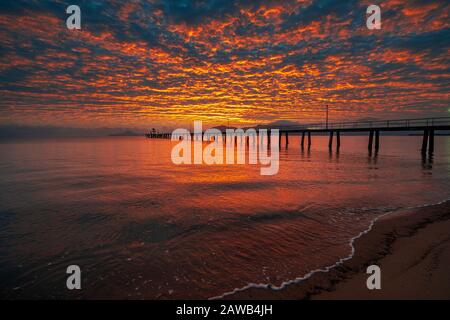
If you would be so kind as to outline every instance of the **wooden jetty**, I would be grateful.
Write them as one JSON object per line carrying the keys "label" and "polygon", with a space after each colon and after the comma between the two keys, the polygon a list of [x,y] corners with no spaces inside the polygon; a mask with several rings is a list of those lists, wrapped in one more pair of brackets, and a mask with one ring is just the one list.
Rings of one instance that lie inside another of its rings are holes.
{"label": "wooden jetty", "polygon": [[[306,147],[310,150],[312,143],[312,136],[314,133],[319,134],[325,134],[329,135],[329,141],[328,146],[331,151],[334,144],[339,151],[341,144],[341,133],[368,133],[368,147],[369,153],[378,152],[381,146],[380,137],[383,132],[423,132],[423,140],[421,150],[422,154],[433,154],[435,145],[435,132],[439,130],[450,130],[450,117],[441,117],[439,118],[426,118],[410,119],[388,120],[364,121],[332,123],[324,123],[303,125],[283,126],[258,126],[258,129],[267,129],[270,137],[270,130],[278,129],[280,133],[280,148],[282,144],[282,137],[285,136],[285,145],[289,145],[289,135],[295,134],[301,136],[300,143],[302,149]],[[147,138],[156,139],[171,139],[171,133],[153,133],[146,134]],[[195,136],[192,132],[192,140]],[[270,145],[270,138],[267,141]],[[197,134],[198,138],[200,138],[200,134]]]}
{"label": "wooden jetty", "polygon": [[339,150],[341,146],[341,133],[368,133],[368,149],[370,153],[373,151],[377,152],[380,148],[380,137],[383,132],[423,132],[423,139],[421,151],[424,154],[428,153],[433,155],[435,143],[435,132],[441,130],[450,130],[450,117],[441,117],[439,118],[425,118],[411,119],[385,120],[367,121],[312,124],[300,126],[267,126],[261,128],[272,129],[278,129],[280,132],[280,147],[281,145],[281,137],[285,136],[285,144],[289,145],[289,134],[296,134],[301,136],[300,142],[302,149],[305,148],[305,140],[307,137],[307,148],[310,149],[312,144],[312,133],[329,134],[329,140],[328,147],[332,151],[335,137],[336,150]]}

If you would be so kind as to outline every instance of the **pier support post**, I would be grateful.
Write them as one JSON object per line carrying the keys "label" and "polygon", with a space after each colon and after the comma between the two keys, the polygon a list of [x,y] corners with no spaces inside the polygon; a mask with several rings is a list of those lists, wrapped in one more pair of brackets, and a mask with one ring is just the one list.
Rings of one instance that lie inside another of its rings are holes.
{"label": "pier support post", "polygon": [[334,133],[333,131],[330,131],[329,136],[329,146],[328,144],[329,150],[332,150],[333,141],[333,137]]}
{"label": "pier support post", "polygon": [[305,135],[305,131],[302,132],[301,145],[301,149],[304,149]]}
{"label": "pier support post", "polygon": [[372,129],[369,133],[369,138],[368,149],[371,154],[373,147],[373,142],[374,132]]}
{"label": "pier support post", "polygon": [[311,147],[311,142],[312,144],[311,137],[311,133],[312,132],[308,131],[308,149],[312,148]]}
{"label": "pier support post", "polygon": [[380,143],[379,139],[380,137],[380,133],[378,129],[375,133],[375,152],[378,152],[379,151]]}
{"label": "pier support post", "polygon": [[340,149],[341,142],[340,139],[340,131],[337,131],[336,134],[337,151],[341,150]]}
{"label": "pier support post", "polygon": [[286,148],[289,144],[289,138],[287,130],[285,133],[286,144]]}
{"label": "pier support post", "polygon": [[283,132],[280,131],[279,136],[279,148],[281,148],[282,144],[282,136]]}
{"label": "pier support post", "polygon": [[426,154],[427,150],[428,142],[428,138],[429,134],[427,129],[425,130],[424,130],[422,146],[421,152],[422,150],[422,154]]}
{"label": "pier support post", "polygon": [[431,129],[429,132],[429,155],[432,155],[434,152],[434,135],[435,137],[434,129]]}
{"label": "pier support post", "polygon": [[271,129],[269,129],[267,135],[267,145],[270,146],[271,144]]}

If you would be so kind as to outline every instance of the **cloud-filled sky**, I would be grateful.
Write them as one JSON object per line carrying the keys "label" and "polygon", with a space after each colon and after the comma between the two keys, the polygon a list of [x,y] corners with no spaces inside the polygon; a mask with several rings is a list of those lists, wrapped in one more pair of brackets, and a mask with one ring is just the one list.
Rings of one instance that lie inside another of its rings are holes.
{"label": "cloud-filled sky", "polygon": [[[229,123],[237,125],[271,122],[282,119],[303,122],[322,122],[325,105],[330,105],[332,121],[338,121],[372,117],[381,119],[444,116],[449,115],[450,101],[450,2],[443,0],[388,0],[384,1],[322,0],[151,0],[144,1],[94,0],[77,1],[45,0],[1,0],[0,8],[0,124],[61,125],[84,127],[124,126],[141,127],[184,124],[195,119],[216,125]],[[377,3],[382,9],[382,30],[368,30],[366,26],[366,7]],[[80,5],[82,17],[82,30],[66,29],[66,8],[72,4]]]}

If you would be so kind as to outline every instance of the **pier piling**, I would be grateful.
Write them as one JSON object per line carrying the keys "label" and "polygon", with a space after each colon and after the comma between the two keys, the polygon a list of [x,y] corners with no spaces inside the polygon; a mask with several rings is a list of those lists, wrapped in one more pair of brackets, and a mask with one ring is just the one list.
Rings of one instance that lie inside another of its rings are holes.
{"label": "pier piling", "polygon": [[380,147],[380,134],[379,130],[376,130],[375,135],[375,152],[378,152]]}
{"label": "pier piling", "polygon": [[301,145],[301,149],[304,149],[305,135],[305,131],[302,132]]}
{"label": "pier piling", "polygon": [[308,131],[308,149],[312,148],[311,147],[311,142],[312,144],[311,137],[311,133],[312,132]]}
{"label": "pier piling", "polygon": [[336,132],[336,136],[337,152],[338,150],[339,152],[341,143],[340,138],[340,131],[338,131]]}
{"label": "pier piling", "polygon": [[329,150],[332,150],[333,141],[333,137],[334,133],[333,131],[330,131],[329,136],[329,146],[328,144]]}
{"label": "pier piling", "polygon": [[429,133],[427,128],[426,130],[424,130],[422,146],[421,152],[422,150],[422,154],[426,154],[427,150],[428,143],[428,139]]}
{"label": "pier piling", "polygon": [[374,132],[372,129],[369,133],[369,136],[368,149],[370,153],[372,152],[373,144]]}
{"label": "pier piling", "polygon": [[429,132],[429,153],[431,156],[434,152],[434,138],[435,134],[433,129],[432,128]]}

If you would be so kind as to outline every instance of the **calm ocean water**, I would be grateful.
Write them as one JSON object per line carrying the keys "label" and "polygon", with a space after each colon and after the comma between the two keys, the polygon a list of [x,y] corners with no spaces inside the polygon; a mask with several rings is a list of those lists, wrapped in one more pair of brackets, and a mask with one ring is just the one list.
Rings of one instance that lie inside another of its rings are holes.
{"label": "calm ocean water", "polygon": [[[315,269],[331,265],[351,252],[350,239],[367,228],[378,215],[398,209],[434,203],[450,198],[450,137],[437,137],[434,159],[422,159],[420,151],[421,137],[382,137],[380,154],[376,157],[367,155],[367,138],[342,136],[341,154],[327,152],[327,137],[313,137],[312,152],[300,152],[298,137],[291,137],[289,149],[281,148],[279,174],[274,176],[260,176],[260,166],[176,166],[171,163],[170,154],[173,143],[166,140],[148,140],[139,137],[127,138],[71,139],[0,142],[0,297],[7,298],[210,298],[254,282],[278,286],[286,281],[300,277]],[[82,268],[82,291],[66,290],[66,268],[73,263]]]}

